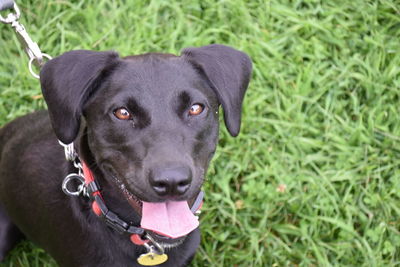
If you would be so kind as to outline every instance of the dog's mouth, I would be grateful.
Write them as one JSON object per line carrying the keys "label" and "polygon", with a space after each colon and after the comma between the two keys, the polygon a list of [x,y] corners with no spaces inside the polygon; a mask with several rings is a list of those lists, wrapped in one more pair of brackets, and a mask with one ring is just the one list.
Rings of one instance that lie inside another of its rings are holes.
{"label": "dog's mouth", "polygon": [[184,238],[191,232],[199,226],[198,218],[194,215],[190,208],[195,203],[195,198],[188,201],[176,201],[154,202],[146,202],[141,200],[128,190],[126,187],[118,178],[114,177],[128,202],[130,204],[137,214],[141,215],[141,224],[140,226],[150,232],[151,236],[159,242],[165,244],[165,246],[172,245],[183,242]]}
{"label": "dog's mouth", "polygon": [[141,200],[129,191],[125,186],[118,178],[114,177],[114,178],[119,186],[124,196],[130,205],[135,211],[135,212],[141,216],[142,215],[143,201]]}

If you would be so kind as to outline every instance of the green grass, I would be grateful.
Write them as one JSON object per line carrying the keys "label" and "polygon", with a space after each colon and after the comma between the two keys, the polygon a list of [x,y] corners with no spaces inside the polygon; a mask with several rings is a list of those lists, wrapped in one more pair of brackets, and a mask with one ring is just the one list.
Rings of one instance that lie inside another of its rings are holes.
{"label": "green grass", "polygon": [[[202,243],[192,266],[400,266],[400,12],[400,3],[396,1],[337,0],[333,1],[301,0],[203,1],[93,1],[19,1],[23,14],[22,21],[45,52],[55,56],[72,49],[116,50],[122,55],[159,51],[178,53],[184,47],[220,43],[230,45],[247,52],[254,61],[254,74],[245,102],[241,135],[233,139],[222,126],[219,148],[210,168],[205,186],[206,200],[202,215]],[[45,107],[37,80],[30,77],[27,68],[27,59],[8,25],[0,25],[0,125],[33,110]],[[56,266],[49,256],[28,241],[17,248],[2,266]]]}

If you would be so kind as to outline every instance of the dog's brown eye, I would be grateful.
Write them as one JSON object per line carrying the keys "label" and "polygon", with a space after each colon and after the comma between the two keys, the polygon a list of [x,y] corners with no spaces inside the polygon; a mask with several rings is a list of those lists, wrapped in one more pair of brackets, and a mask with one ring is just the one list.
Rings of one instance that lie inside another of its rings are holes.
{"label": "dog's brown eye", "polygon": [[189,115],[196,116],[194,115],[198,115],[202,113],[204,109],[204,106],[201,104],[195,104],[193,105],[192,105],[189,111]]}
{"label": "dog's brown eye", "polygon": [[114,111],[114,114],[118,119],[123,120],[128,120],[132,119],[132,117],[129,111],[125,108],[119,108]]}

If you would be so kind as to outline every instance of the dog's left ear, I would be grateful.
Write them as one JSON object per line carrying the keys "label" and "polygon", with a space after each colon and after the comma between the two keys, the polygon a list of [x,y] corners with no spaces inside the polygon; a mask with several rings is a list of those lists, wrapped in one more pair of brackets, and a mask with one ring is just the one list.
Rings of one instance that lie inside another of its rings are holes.
{"label": "dog's left ear", "polygon": [[223,45],[215,44],[197,48],[187,48],[182,51],[182,57],[186,58],[207,80],[215,93],[224,110],[224,120],[228,130],[232,136],[237,136],[240,129],[242,104],[245,92],[249,83],[252,70],[252,63],[250,59],[245,53]]}

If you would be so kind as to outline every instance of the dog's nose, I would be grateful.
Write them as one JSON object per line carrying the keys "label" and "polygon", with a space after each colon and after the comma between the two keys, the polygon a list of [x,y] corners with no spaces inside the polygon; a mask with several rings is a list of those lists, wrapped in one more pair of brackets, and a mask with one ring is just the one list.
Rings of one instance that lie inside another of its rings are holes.
{"label": "dog's nose", "polygon": [[189,189],[192,179],[192,173],[189,167],[185,166],[180,166],[176,167],[155,168],[151,170],[150,175],[150,184],[155,192],[160,196],[165,197],[177,197],[181,196]]}

